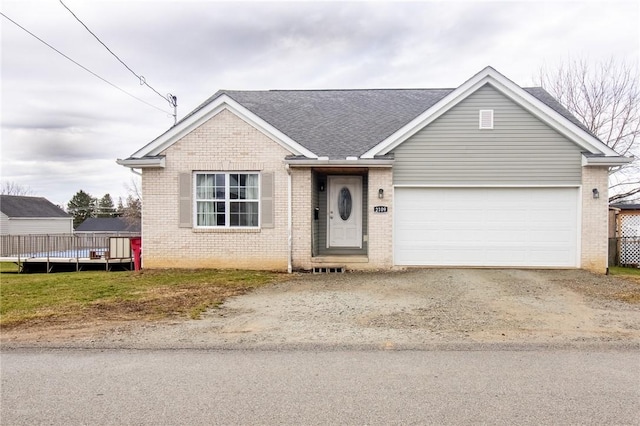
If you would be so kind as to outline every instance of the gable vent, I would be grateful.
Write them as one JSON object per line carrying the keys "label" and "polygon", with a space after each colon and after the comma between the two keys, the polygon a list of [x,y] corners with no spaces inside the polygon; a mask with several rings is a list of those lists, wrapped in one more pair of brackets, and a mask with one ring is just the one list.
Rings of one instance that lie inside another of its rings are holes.
{"label": "gable vent", "polygon": [[493,116],[494,111],[492,110],[480,110],[479,113],[479,129],[493,129]]}

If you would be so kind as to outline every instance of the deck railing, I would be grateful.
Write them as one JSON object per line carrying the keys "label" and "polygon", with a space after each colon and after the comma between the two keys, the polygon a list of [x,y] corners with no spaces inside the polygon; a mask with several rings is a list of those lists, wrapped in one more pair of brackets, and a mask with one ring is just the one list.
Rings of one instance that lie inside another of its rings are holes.
{"label": "deck railing", "polygon": [[88,233],[90,234],[56,235],[6,235],[0,236],[0,257],[65,257],[70,258],[85,257],[89,257],[88,253],[92,253],[97,256],[104,256],[109,246],[109,237],[134,237],[140,235],[137,233]]}

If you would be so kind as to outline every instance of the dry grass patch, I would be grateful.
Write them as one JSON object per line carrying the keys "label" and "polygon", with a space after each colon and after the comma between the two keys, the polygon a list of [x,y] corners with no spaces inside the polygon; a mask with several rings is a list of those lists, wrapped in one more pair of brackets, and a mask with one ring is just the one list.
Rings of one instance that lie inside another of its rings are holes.
{"label": "dry grass patch", "polygon": [[640,304],[640,270],[635,268],[611,267],[608,276],[586,273],[582,279],[577,279],[571,271],[555,271],[549,273],[554,275],[552,280],[578,293],[595,299],[617,301],[632,304]]}
{"label": "dry grass patch", "polygon": [[270,272],[227,270],[157,270],[134,272],[107,272],[101,271],[43,274],[17,274],[9,264],[0,264],[0,325],[4,329],[48,324],[75,323],[99,321],[156,320],[175,317],[188,317],[197,319],[201,313],[222,303],[226,298],[248,292],[255,288],[285,279],[287,275]]}
{"label": "dry grass patch", "polygon": [[610,274],[614,276],[623,278],[630,283],[630,286],[615,294],[615,298],[629,303],[640,304],[640,268],[634,268],[612,267],[610,270]]}

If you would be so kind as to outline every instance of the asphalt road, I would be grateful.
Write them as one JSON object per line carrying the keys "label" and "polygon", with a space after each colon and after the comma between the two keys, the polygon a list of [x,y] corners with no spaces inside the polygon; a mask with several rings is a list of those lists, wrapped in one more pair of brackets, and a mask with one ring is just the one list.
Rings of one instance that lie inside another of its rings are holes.
{"label": "asphalt road", "polygon": [[321,351],[117,350],[39,349],[14,349],[0,353],[1,383],[1,425],[42,424],[60,425],[143,424],[153,425],[204,424],[478,424],[640,424],[640,357],[638,351],[625,349],[577,350],[375,351],[325,350]]}

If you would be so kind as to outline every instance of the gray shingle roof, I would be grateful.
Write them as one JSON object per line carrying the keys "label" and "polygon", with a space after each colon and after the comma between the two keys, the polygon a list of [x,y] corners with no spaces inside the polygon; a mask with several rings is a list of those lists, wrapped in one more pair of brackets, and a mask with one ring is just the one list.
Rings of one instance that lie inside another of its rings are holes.
{"label": "gray shingle roof", "polygon": [[79,232],[141,232],[140,220],[128,220],[127,218],[117,217],[113,217],[111,218],[89,218],[82,222],[74,231]]}
{"label": "gray shingle roof", "polygon": [[69,214],[43,197],[20,196],[6,195],[0,195],[0,211],[9,217],[20,218],[49,218],[53,217],[60,218],[67,218],[71,217]]}
{"label": "gray shingle roof", "polygon": [[[326,156],[333,159],[361,155],[372,148],[435,104],[455,89],[449,88],[443,89],[371,89],[349,90],[293,90],[247,91],[223,90],[217,92],[180,121],[186,119],[222,95],[225,94],[301,145],[320,156]],[[584,130],[588,130],[565,108],[541,87],[523,88],[539,100]]]}
{"label": "gray shingle roof", "polygon": [[349,156],[359,156],[381,142],[451,92],[453,89],[383,89],[379,90],[331,90],[309,91],[276,91],[260,92],[226,91],[224,93],[317,155],[343,159]]}

